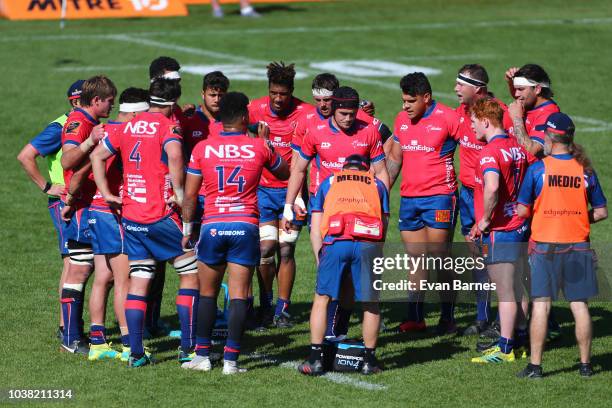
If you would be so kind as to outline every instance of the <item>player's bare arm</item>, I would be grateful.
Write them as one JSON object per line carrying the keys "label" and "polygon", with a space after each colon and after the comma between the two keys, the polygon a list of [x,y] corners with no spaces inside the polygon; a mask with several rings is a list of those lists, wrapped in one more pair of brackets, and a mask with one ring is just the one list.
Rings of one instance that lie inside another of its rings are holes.
{"label": "player's bare arm", "polygon": [[61,164],[64,169],[67,170],[73,169],[83,162],[88,156],[91,151],[104,136],[105,134],[104,129],[104,125],[100,124],[93,128],[92,132],[87,139],[77,146],[75,145],[69,144],[62,146],[62,151]]}
{"label": "player's bare arm", "polygon": [[482,219],[478,222],[478,228],[480,232],[488,232],[489,226],[490,226],[494,210],[497,204],[498,200],[499,181],[500,177],[498,173],[494,172],[487,172],[484,176],[483,199],[484,197],[484,211]]}
{"label": "player's bare arm", "polygon": [[519,69],[518,67],[510,67],[505,73],[505,78],[504,78],[508,86],[508,88],[510,95],[514,98],[515,93],[515,89],[513,83],[513,79],[516,73]]}
{"label": "player's bare arm", "polygon": [[202,176],[188,173],[185,180],[185,192],[181,209],[183,224],[183,236],[182,245],[184,249],[192,249],[190,243],[192,240],[193,225],[196,208],[197,198],[200,187],[202,183]]}
{"label": "player's bare arm", "polygon": [[394,142],[392,147],[386,160],[386,167],[388,175],[389,180],[388,185],[390,191],[393,186],[401,170],[403,158],[400,143]]}
{"label": "player's bare arm", "polygon": [[322,219],[322,212],[313,212],[311,216],[311,223],[310,238],[313,252],[317,266],[319,263],[319,252],[322,246],[322,238],[320,228],[321,223]]}
{"label": "player's bare arm", "polygon": [[372,164],[372,168],[374,172],[374,174],[385,186],[388,190],[390,187],[390,182],[389,175],[385,162],[384,158],[383,160],[377,162]]}
{"label": "player's bare arm", "polygon": [[513,101],[508,107],[508,112],[512,120],[514,133],[519,143],[529,152],[535,156],[541,155],[543,149],[541,145],[530,138],[525,127],[524,120],[524,106],[518,101]]}
{"label": "player's bare arm", "polygon": [[[298,157],[292,170],[289,179],[285,204],[285,208],[289,208],[292,212],[292,217],[294,211],[301,215],[305,215],[307,213],[300,207],[294,205],[297,196],[305,179],[307,169],[309,161],[298,155]],[[284,216],[283,218],[287,221],[293,221]]]}
{"label": "player's bare arm", "polygon": [[40,173],[35,159],[40,156],[37,150],[29,143],[23,147],[23,148],[18,155],[17,159],[26,173],[32,181],[35,184],[45,193],[49,195],[58,196],[62,193],[64,188],[62,185],[54,184],[47,188],[47,179]]}
{"label": "player's bare arm", "polygon": [[114,206],[121,205],[121,198],[112,194],[108,185],[108,181],[106,175],[106,162],[113,154],[108,149],[103,146],[97,146],[90,156],[91,167],[97,187],[100,193],[109,205]]}

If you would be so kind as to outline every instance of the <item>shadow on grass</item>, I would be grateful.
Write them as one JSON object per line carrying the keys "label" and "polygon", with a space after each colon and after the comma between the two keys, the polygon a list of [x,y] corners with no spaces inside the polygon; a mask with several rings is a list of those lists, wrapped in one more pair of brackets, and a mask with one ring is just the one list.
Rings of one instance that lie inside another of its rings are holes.
{"label": "shadow on grass", "polygon": [[[279,4],[275,4],[273,5],[269,5],[263,6],[259,5],[255,5],[255,8],[258,13],[264,15],[271,14],[277,12],[305,12],[306,10],[305,8],[296,6]],[[240,10],[238,9],[227,14],[240,15]]]}

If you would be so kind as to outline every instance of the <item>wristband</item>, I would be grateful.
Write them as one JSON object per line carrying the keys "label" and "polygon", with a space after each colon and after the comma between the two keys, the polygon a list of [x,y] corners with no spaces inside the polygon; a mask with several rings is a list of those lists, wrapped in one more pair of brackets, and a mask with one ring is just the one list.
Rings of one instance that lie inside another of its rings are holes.
{"label": "wristband", "polygon": [[294,217],[293,209],[293,205],[288,203],[285,203],[283,213],[283,217],[289,221],[293,221]]}
{"label": "wristband", "polygon": [[306,210],[306,206],[304,201],[302,197],[301,196],[297,196],[295,200],[295,204],[299,206],[301,208],[305,210]]}
{"label": "wristband", "polygon": [[48,181],[47,181],[43,189],[42,190],[43,193],[47,193],[51,188],[52,187],[52,183]]}
{"label": "wristband", "polygon": [[189,223],[183,222],[183,236],[186,237],[190,236],[192,234],[193,226],[193,222],[187,222]]}

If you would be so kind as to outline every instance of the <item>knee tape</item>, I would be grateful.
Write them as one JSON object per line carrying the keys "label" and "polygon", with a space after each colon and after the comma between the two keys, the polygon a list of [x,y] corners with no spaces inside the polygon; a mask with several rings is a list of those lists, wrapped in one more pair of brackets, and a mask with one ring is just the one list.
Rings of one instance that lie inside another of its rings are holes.
{"label": "knee tape", "polygon": [[84,247],[80,248],[68,248],[70,260],[70,264],[81,266],[93,266],[94,262],[94,255],[92,247]]}
{"label": "knee tape", "polygon": [[275,262],[275,255],[268,257],[261,257],[260,262],[261,265],[265,265],[274,264]]}
{"label": "knee tape", "polygon": [[178,275],[182,275],[193,274],[197,273],[197,257],[194,255],[189,257],[183,258],[179,260],[175,260],[173,265]]}
{"label": "knee tape", "polygon": [[260,241],[270,240],[275,241],[279,240],[278,239],[278,228],[273,225],[264,225],[259,228],[260,237]]}
{"label": "knee tape", "polygon": [[135,277],[147,279],[152,279],[155,274],[156,262],[152,259],[145,259],[147,260],[130,261],[130,277]]}
{"label": "knee tape", "polygon": [[291,229],[289,234],[288,232],[287,234],[284,230],[279,230],[280,232],[279,242],[281,243],[285,243],[292,244],[296,243],[299,237],[299,230],[295,230]]}

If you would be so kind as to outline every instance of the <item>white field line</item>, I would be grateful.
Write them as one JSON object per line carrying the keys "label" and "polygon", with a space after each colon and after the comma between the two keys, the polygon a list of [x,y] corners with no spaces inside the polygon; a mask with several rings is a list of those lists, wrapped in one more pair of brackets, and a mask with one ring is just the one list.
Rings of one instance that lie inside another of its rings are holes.
{"label": "white field line", "polygon": [[148,69],[147,65],[125,65],[121,66],[75,66],[61,67],[55,68],[56,71],[65,72],[70,72],[93,71],[101,72],[110,71],[130,70],[141,69]]}
{"label": "white field line", "polygon": [[[123,33],[130,36],[136,35],[159,36],[163,37],[202,34],[209,36],[217,35],[219,36],[235,34],[239,35],[270,34],[319,33],[350,32],[393,31],[428,30],[439,29],[462,28],[509,27],[560,25],[572,24],[577,25],[583,25],[612,24],[612,17],[605,17],[601,18],[549,19],[505,20],[468,22],[418,23],[411,24],[369,25],[314,27],[300,26],[296,27],[276,28],[230,29],[200,29],[185,31],[183,30]],[[65,34],[67,35],[33,35],[3,36],[0,42],[30,41],[39,40],[45,41],[56,40],[101,39],[113,36],[113,34],[100,34],[78,35]]]}
{"label": "white field line", "polygon": [[[346,385],[362,389],[376,391],[381,391],[387,389],[386,385],[372,383],[354,378],[350,376],[335,372],[328,372],[317,378],[320,378],[338,384]],[[296,361],[279,362],[279,360],[269,358],[268,356],[255,353],[251,353],[248,357],[255,360],[256,359],[266,363],[276,364],[280,367],[289,369],[296,370],[300,363]]]}
{"label": "white field line", "polygon": [[[199,48],[163,42],[129,35],[118,34],[104,37],[110,40],[132,43],[155,48],[181,52],[188,54],[200,56],[245,64],[261,65],[264,66],[268,64],[268,61],[255,59],[243,56]],[[382,80],[370,79],[337,73],[338,78],[358,83],[376,86],[387,89],[399,91],[399,85]],[[602,132],[612,129],[612,123],[596,119],[578,116],[573,117],[579,123],[585,123],[593,126],[578,130],[581,132]],[[439,98],[451,101],[456,101],[456,94],[435,92],[435,96]],[[317,74],[318,71],[308,68],[302,68],[301,70],[310,74]]]}

